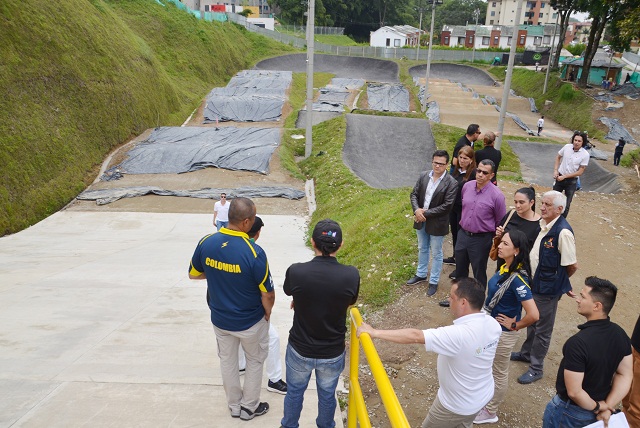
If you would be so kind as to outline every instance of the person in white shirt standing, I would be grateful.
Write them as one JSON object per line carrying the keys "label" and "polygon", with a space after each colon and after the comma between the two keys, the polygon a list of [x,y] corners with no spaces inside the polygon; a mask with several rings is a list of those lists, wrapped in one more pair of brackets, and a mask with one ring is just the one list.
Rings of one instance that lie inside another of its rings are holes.
{"label": "person in white shirt standing", "polygon": [[553,186],[553,190],[565,193],[567,200],[566,206],[562,216],[567,218],[573,197],[576,191],[578,178],[584,173],[589,162],[590,156],[588,152],[582,147],[587,138],[585,134],[577,131],[572,137],[570,144],[566,144],[559,152],[555,160],[554,171],[554,176],[555,182]]}
{"label": "person in white shirt standing", "polygon": [[542,117],[538,120],[537,125],[538,130],[537,131],[537,135],[540,136],[542,129],[543,131],[544,123],[544,116],[540,116]]}
{"label": "person in white shirt standing", "polygon": [[484,288],[476,279],[465,277],[453,281],[449,297],[451,313],[454,317],[453,325],[433,329],[421,330],[416,329],[378,330],[365,323],[358,328],[357,335],[367,333],[371,337],[403,344],[421,343],[425,345],[425,350],[438,353],[437,368],[439,387],[437,395],[423,423],[421,428],[471,428],[476,414],[492,399],[494,392],[494,382],[492,372],[492,367],[498,342],[501,335],[501,327],[495,319],[482,311],[485,295]]}
{"label": "person in white shirt standing", "polygon": [[214,204],[214,214],[213,223],[216,227],[219,232],[222,227],[227,227],[228,223],[228,216],[229,208],[230,204],[226,201],[226,193],[221,193],[220,200]]}

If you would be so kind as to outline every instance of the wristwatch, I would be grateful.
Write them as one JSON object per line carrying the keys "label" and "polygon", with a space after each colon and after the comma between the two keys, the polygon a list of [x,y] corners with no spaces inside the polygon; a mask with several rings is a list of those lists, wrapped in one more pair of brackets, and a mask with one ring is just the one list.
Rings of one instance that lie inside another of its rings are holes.
{"label": "wristwatch", "polygon": [[600,409],[600,405],[599,402],[596,402],[596,406],[595,407],[592,411],[593,413],[597,414]]}
{"label": "wristwatch", "polygon": [[517,326],[516,322],[513,322],[511,325],[511,330],[513,331],[517,331]]}

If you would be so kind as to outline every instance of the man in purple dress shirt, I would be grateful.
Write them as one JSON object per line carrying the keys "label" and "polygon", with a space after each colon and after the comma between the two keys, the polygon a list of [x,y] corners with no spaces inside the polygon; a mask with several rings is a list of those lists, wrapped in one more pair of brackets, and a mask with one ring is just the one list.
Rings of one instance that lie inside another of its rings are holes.
{"label": "man in purple dress shirt", "polygon": [[458,237],[455,248],[456,271],[456,277],[466,277],[469,273],[469,264],[471,264],[473,275],[486,289],[487,283],[487,274],[486,274],[488,258],[496,228],[506,213],[505,198],[499,188],[490,182],[495,172],[495,164],[490,159],[484,159],[478,165],[476,171],[476,180],[469,181],[462,187],[462,213]]}

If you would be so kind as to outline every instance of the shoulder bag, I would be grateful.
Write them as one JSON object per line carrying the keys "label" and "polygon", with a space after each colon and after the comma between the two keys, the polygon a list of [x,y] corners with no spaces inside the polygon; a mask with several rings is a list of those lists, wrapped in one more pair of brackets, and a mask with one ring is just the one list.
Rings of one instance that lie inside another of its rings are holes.
{"label": "shoulder bag", "polygon": [[[498,258],[498,246],[502,238],[497,236],[492,239],[494,240],[493,241],[492,246],[490,250],[489,256],[491,260],[496,261]],[[512,209],[509,214],[506,220],[502,226],[504,228],[509,222],[511,218],[515,212],[515,209]]]}

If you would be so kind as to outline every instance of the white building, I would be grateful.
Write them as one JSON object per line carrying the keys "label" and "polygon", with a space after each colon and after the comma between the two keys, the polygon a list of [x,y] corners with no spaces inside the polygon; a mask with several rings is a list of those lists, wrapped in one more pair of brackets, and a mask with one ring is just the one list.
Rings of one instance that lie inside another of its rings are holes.
{"label": "white building", "polygon": [[419,34],[424,34],[425,32],[409,25],[404,25],[400,26],[388,26],[382,27],[377,30],[370,33],[370,46],[381,47],[394,47],[399,48],[405,46],[417,46],[419,37]]}
{"label": "white building", "polygon": [[515,23],[515,12],[517,8],[517,0],[488,0],[485,25],[536,25],[555,24],[558,11],[552,8],[548,0],[530,0],[523,4],[522,17]]}

